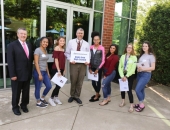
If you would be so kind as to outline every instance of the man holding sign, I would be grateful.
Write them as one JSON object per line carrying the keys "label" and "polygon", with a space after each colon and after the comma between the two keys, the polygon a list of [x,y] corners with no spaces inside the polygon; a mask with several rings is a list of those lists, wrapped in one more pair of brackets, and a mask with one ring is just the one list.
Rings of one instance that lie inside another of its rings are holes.
{"label": "man holding sign", "polygon": [[[77,103],[82,104],[82,101],[79,99],[82,87],[82,86],[86,71],[86,65],[90,64],[89,63],[89,57],[90,49],[89,43],[87,43],[84,39],[83,41],[84,31],[82,28],[78,28],[76,34],[77,38],[70,40],[66,49],[66,51],[65,53],[67,58],[70,62],[70,74],[71,86],[70,93],[71,97],[68,100],[69,103],[71,103],[74,99]],[[87,57],[88,54],[88,59]]]}

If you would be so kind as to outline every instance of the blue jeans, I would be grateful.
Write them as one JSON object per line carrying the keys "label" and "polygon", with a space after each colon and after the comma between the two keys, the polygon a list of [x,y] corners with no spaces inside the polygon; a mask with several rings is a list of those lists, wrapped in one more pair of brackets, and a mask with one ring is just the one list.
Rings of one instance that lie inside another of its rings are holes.
{"label": "blue jeans", "polygon": [[115,69],[113,72],[104,79],[103,79],[102,83],[102,87],[104,99],[108,98],[107,97],[111,95],[111,81],[115,78],[116,74],[116,73]]}
{"label": "blue jeans", "polygon": [[44,83],[46,87],[43,92],[43,96],[46,96],[48,92],[49,92],[52,87],[49,76],[48,75],[46,71],[41,71],[41,72],[43,79],[44,80],[39,80],[39,76],[36,70],[37,69],[34,69],[33,74],[34,81],[35,85],[35,98],[38,100],[40,100],[40,91],[42,84],[43,83]]}
{"label": "blue jeans", "polygon": [[145,91],[144,93],[145,86],[149,81],[151,78],[151,73],[149,72],[138,72],[137,77],[137,84],[135,89],[136,93],[137,96],[139,101],[142,102],[143,102],[143,101],[145,97]]}

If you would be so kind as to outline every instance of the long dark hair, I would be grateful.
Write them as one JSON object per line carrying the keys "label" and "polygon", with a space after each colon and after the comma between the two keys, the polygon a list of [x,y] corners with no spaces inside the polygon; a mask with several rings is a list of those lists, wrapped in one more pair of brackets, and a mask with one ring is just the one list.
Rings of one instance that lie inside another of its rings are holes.
{"label": "long dark hair", "polygon": [[107,58],[110,54],[111,56],[110,48],[113,46],[116,48],[114,54],[117,55],[118,53],[118,46],[115,44],[111,44],[109,48],[108,53],[106,55]]}
{"label": "long dark hair", "polygon": [[150,55],[154,55],[154,53],[151,45],[149,41],[144,41],[142,45],[142,47],[140,53],[140,58],[145,52],[143,50],[143,44],[147,44],[149,49],[148,50],[148,54]]}

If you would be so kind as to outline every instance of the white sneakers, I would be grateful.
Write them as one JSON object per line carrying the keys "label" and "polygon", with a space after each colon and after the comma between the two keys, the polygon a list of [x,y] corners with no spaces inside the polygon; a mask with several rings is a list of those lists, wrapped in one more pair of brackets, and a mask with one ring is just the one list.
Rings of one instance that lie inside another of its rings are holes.
{"label": "white sneakers", "polygon": [[59,98],[58,97],[54,97],[54,102],[55,102],[60,105],[63,103],[59,100]]}
{"label": "white sneakers", "polygon": [[56,105],[51,97],[50,99],[49,97],[49,101],[48,101],[51,106],[56,106]]}
{"label": "white sneakers", "polygon": [[49,104],[52,106],[56,106],[55,102],[60,105],[63,103],[59,100],[59,98],[58,97],[54,97],[54,99],[50,98],[49,99]]}

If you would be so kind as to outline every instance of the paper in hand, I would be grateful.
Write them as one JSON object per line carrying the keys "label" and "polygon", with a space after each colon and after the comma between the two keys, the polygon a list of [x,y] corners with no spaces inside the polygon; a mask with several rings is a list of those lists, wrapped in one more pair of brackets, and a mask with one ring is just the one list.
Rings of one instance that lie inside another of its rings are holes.
{"label": "paper in hand", "polygon": [[121,91],[129,91],[128,80],[124,81],[121,79],[119,79],[120,92]]}
{"label": "paper in hand", "polygon": [[88,70],[88,79],[96,81],[98,81],[98,73],[96,74],[94,74],[94,71],[91,75],[89,71]]}
{"label": "paper in hand", "polygon": [[58,73],[56,73],[51,80],[53,82],[59,86],[62,87],[64,86],[67,80],[66,78],[62,76],[58,76]]}

